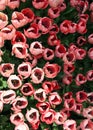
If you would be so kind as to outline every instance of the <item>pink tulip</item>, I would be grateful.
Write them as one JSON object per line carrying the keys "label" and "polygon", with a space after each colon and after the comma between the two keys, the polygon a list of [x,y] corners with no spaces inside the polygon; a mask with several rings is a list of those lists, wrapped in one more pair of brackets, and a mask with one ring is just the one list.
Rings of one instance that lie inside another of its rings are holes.
{"label": "pink tulip", "polygon": [[88,42],[91,44],[93,44],[93,33],[89,35],[88,38]]}
{"label": "pink tulip", "polygon": [[1,49],[4,45],[4,39],[1,35],[0,37],[0,47]]}
{"label": "pink tulip", "polygon": [[43,54],[44,61],[45,60],[49,61],[52,60],[54,57],[54,51],[52,49],[46,48],[45,47]]}
{"label": "pink tulip", "polygon": [[47,112],[48,110],[49,112],[50,106],[49,102],[40,102],[36,104],[36,107],[40,110],[38,111],[42,114]]}
{"label": "pink tulip", "polygon": [[83,119],[85,120],[81,121],[80,125],[80,129],[83,130],[92,130],[93,128],[93,121],[88,119]]}
{"label": "pink tulip", "polygon": [[11,123],[15,125],[16,126],[20,125],[20,124],[24,123],[24,119],[25,121],[24,116],[21,112],[20,112],[12,114],[11,113],[10,119]]}
{"label": "pink tulip", "polygon": [[37,84],[41,83],[44,79],[44,73],[43,69],[42,69],[38,67],[34,67],[36,68],[32,69],[31,78],[32,80],[31,81],[36,84]]}
{"label": "pink tulip", "polygon": [[49,8],[48,11],[48,16],[53,19],[54,19],[60,16],[60,8],[56,7],[57,8]]}
{"label": "pink tulip", "polygon": [[31,110],[27,110],[26,115],[25,115],[27,120],[30,124],[34,124],[38,122],[39,120],[39,111],[37,109],[33,108],[29,109]]}
{"label": "pink tulip", "polygon": [[42,0],[36,1],[38,0],[33,0],[32,3],[34,7],[34,8],[39,9],[43,9],[47,8],[48,4],[48,1],[46,0]]}
{"label": "pink tulip", "polygon": [[66,99],[64,102],[64,106],[67,110],[71,111],[76,109],[76,103],[74,98],[69,98],[71,99]]}
{"label": "pink tulip", "polygon": [[12,1],[11,0],[7,0],[7,5],[9,8],[15,10],[13,9],[18,8],[20,4],[20,0],[16,0]]}
{"label": "pink tulip", "polygon": [[86,75],[88,81],[93,81],[93,70],[89,70]]}
{"label": "pink tulip", "polygon": [[24,29],[24,33],[27,38],[35,39],[40,37],[41,35],[42,34],[38,31],[40,31],[38,26],[39,25],[35,23],[31,23],[30,27],[26,29]]}
{"label": "pink tulip", "polygon": [[79,73],[76,75],[75,81],[77,86],[79,86],[85,83],[86,83],[87,79],[83,74]]}
{"label": "pink tulip", "polygon": [[92,61],[93,59],[93,47],[91,47],[88,51],[88,56]]}
{"label": "pink tulip", "polygon": [[12,24],[10,24],[8,25],[2,29],[1,28],[0,37],[1,35],[4,39],[5,40],[10,40],[14,37],[16,30]]}
{"label": "pink tulip", "polygon": [[39,55],[43,53],[43,47],[41,43],[37,41],[34,42],[33,41],[30,45],[30,48],[29,49],[31,54],[35,56]]}
{"label": "pink tulip", "polygon": [[68,99],[72,99],[73,95],[73,93],[72,92],[68,92],[64,94],[63,97],[64,100]]}
{"label": "pink tulip", "polygon": [[85,34],[87,31],[86,26],[86,22],[84,20],[80,20],[77,25],[77,32],[81,34]]}
{"label": "pink tulip", "polygon": [[89,10],[92,11],[93,11],[93,2],[91,2]]}
{"label": "pink tulip", "polygon": [[91,92],[87,94],[87,99],[89,103],[93,104],[93,92]]}
{"label": "pink tulip", "polygon": [[32,69],[30,63],[31,62],[24,62],[20,64],[19,64],[17,68],[17,70],[19,74],[20,75],[25,79],[29,77],[31,74]]}
{"label": "pink tulip", "polygon": [[0,13],[0,29],[4,28],[8,23],[8,17],[5,13],[1,12]]}
{"label": "pink tulip", "polygon": [[54,121],[57,125],[61,125],[64,124],[65,120],[66,122],[67,116],[66,114],[62,112],[60,113],[61,112],[57,112],[55,113],[55,117]]}
{"label": "pink tulip", "polygon": [[26,44],[26,39],[25,35],[21,32],[20,31],[16,31],[15,34],[12,39],[11,42],[12,46],[14,44]]}
{"label": "pink tulip", "polygon": [[45,93],[49,93],[55,89],[53,89],[54,85],[53,87],[53,82],[48,81],[44,81],[42,84],[42,88],[47,92]]}
{"label": "pink tulip", "polygon": [[65,121],[63,125],[63,129],[66,130],[76,130],[76,121],[71,119],[69,119]]}
{"label": "pink tulip", "polygon": [[83,112],[82,113],[85,118],[89,119],[93,119],[93,107],[91,106],[90,106],[86,108],[83,108]]}
{"label": "pink tulip", "polygon": [[28,45],[27,44],[23,44],[17,43],[13,45],[12,48],[12,55],[16,55],[14,56],[20,59],[22,59],[26,58],[28,53],[27,54],[28,50],[27,52]]}
{"label": "pink tulip", "polygon": [[62,3],[63,3],[64,0],[49,0],[49,5],[52,7],[57,7]]}
{"label": "pink tulip", "polygon": [[65,74],[67,75],[64,75],[62,79],[62,83],[67,84],[65,85],[70,85],[72,83],[73,77],[70,73],[70,75]]}
{"label": "pink tulip", "polygon": [[48,99],[50,104],[53,105],[57,105],[61,104],[62,100],[62,99],[58,93],[56,92],[52,92],[51,94],[50,92]]}
{"label": "pink tulip", "polygon": [[72,64],[63,64],[63,70],[65,74],[69,75],[74,72],[75,68],[76,67]]}
{"label": "pink tulip", "polygon": [[26,83],[22,85],[21,89],[20,89],[22,94],[26,96],[32,96],[34,93],[34,89],[31,83]]}
{"label": "pink tulip", "polygon": [[44,89],[41,88],[37,89],[34,93],[34,98],[39,102],[44,102],[46,99],[46,93]]}
{"label": "pink tulip", "polygon": [[28,99],[27,101],[26,97],[19,97],[19,96],[15,98],[11,103],[12,105],[11,110],[13,110],[15,112],[20,112],[21,110],[26,108],[28,104]]}
{"label": "pink tulip", "polygon": [[55,118],[55,111],[52,109],[51,109],[45,113],[41,115],[41,121],[46,123],[47,124],[52,124],[54,122]]}
{"label": "pink tulip", "polygon": [[6,0],[0,0],[0,11],[1,11],[5,10],[7,2]]}
{"label": "pink tulip", "polygon": [[10,75],[7,81],[8,87],[8,88],[13,89],[17,89],[21,87],[22,83],[21,79],[16,75]]}
{"label": "pink tulip", "polygon": [[48,61],[44,66],[43,68],[45,73],[45,76],[48,78],[55,78],[58,74],[60,72],[61,68],[59,65],[54,63],[55,64],[50,64]]}
{"label": "pink tulip", "polygon": [[80,103],[76,103],[76,107],[74,111],[78,114],[81,114],[83,107],[84,106]]}
{"label": "pink tulip", "polygon": [[76,100],[78,103],[82,103],[87,100],[87,93],[83,91],[78,91],[76,94]]}
{"label": "pink tulip", "polygon": [[13,100],[15,99],[16,95],[15,91],[11,90],[5,90],[7,91],[3,91],[1,95],[1,100],[4,104],[8,104]]}
{"label": "pink tulip", "polygon": [[86,54],[86,50],[81,48],[77,48],[75,51],[75,56],[77,60],[83,60],[85,58]]}
{"label": "pink tulip", "polygon": [[22,123],[20,124],[17,126],[16,126],[14,130],[30,130],[27,124],[26,123]]}
{"label": "pink tulip", "polygon": [[79,47],[80,45],[80,47],[86,44],[87,42],[87,41],[84,36],[79,36],[77,39],[77,43]]}
{"label": "pink tulip", "polygon": [[13,72],[14,74],[14,64],[8,63],[2,63],[0,66],[0,71],[1,75],[5,77],[9,77]]}
{"label": "pink tulip", "polygon": [[33,11],[29,8],[25,8],[20,11],[24,14],[24,15],[28,23],[32,22],[34,19],[35,15]]}
{"label": "pink tulip", "polygon": [[27,24],[27,20],[25,18],[24,14],[20,12],[16,11],[15,10],[12,14],[12,16],[11,21],[15,28],[19,28],[22,27]]}
{"label": "pink tulip", "polygon": [[54,23],[54,25],[53,23],[49,32],[51,34],[57,34],[59,32],[59,28],[57,24]]}

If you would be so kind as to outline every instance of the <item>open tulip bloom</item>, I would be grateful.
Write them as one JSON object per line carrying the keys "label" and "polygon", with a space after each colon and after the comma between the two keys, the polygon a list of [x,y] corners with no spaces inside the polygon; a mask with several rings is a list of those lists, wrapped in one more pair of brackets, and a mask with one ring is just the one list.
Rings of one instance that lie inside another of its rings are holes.
{"label": "open tulip bloom", "polygon": [[93,0],[0,0],[0,130],[93,130]]}

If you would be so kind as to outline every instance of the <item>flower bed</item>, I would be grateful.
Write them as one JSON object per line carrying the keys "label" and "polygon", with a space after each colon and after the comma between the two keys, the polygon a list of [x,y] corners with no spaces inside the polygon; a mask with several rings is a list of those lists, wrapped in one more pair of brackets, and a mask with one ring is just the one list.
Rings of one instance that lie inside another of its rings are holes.
{"label": "flower bed", "polygon": [[93,2],[86,0],[31,0],[1,0],[0,3],[0,130],[63,130],[93,130],[93,46]]}

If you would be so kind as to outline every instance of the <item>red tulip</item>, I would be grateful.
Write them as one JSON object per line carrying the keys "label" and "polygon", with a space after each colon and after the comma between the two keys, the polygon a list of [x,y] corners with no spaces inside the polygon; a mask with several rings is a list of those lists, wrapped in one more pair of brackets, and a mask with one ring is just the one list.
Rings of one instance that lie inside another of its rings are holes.
{"label": "red tulip", "polygon": [[84,20],[80,20],[77,25],[77,32],[81,34],[85,34],[87,32],[86,23]]}
{"label": "red tulip", "polygon": [[24,83],[21,88],[22,89],[20,89],[22,94],[26,96],[32,96],[34,93],[34,89],[31,83]]}
{"label": "red tulip", "polygon": [[78,91],[76,94],[76,101],[80,103],[81,103],[87,100],[87,93],[83,91]]}
{"label": "red tulip", "polygon": [[64,45],[62,44],[60,44],[56,46],[55,49],[55,56],[59,58],[62,58],[65,53],[66,53],[66,49]]}

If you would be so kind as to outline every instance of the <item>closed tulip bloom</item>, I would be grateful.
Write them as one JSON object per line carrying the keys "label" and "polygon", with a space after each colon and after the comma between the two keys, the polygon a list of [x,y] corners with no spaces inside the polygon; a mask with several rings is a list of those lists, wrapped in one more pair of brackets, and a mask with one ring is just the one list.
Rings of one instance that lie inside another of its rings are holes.
{"label": "closed tulip bloom", "polygon": [[0,13],[0,29],[4,28],[8,23],[8,17],[5,13],[1,12]]}
{"label": "closed tulip bloom", "polygon": [[13,110],[15,112],[20,112],[21,110],[26,108],[28,104],[28,99],[27,101],[26,97],[21,97],[20,96],[16,97],[11,103],[12,105],[11,110]]}
{"label": "closed tulip bloom", "polygon": [[48,78],[55,78],[59,72],[60,72],[61,68],[59,65],[54,63],[55,64],[50,64],[48,61],[43,68],[45,73],[45,76]]}
{"label": "closed tulip bloom", "polygon": [[46,99],[46,93],[44,89],[41,88],[37,89],[34,93],[34,98],[39,102],[44,102]]}
{"label": "closed tulip bloom", "polygon": [[19,74],[20,75],[25,79],[29,77],[31,74],[32,69],[30,63],[31,62],[24,62],[20,64],[19,64],[17,68],[17,70]]}
{"label": "closed tulip bloom", "polygon": [[12,46],[14,44],[26,44],[26,39],[25,35],[21,32],[20,31],[16,31],[15,34],[12,39],[11,42]]}
{"label": "closed tulip bloom", "polygon": [[17,43],[13,45],[12,48],[12,55],[16,55],[14,56],[20,59],[23,59],[27,57],[28,52],[27,47],[28,49],[28,45],[26,44],[21,44],[23,43],[19,44],[21,43]]}
{"label": "closed tulip bloom", "polygon": [[24,14],[24,15],[28,23],[32,22],[34,19],[35,15],[33,11],[29,8],[25,8],[20,11]]}
{"label": "closed tulip bloom", "polygon": [[31,83],[26,83],[22,85],[21,89],[20,89],[22,94],[26,96],[32,96],[34,93],[34,89]]}
{"label": "closed tulip bloom", "polygon": [[38,0],[33,0],[32,3],[34,7],[34,8],[39,9],[43,9],[47,8],[48,4],[48,1],[46,0],[42,0],[36,1]]}
{"label": "closed tulip bloom", "polygon": [[11,21],[15,28],[19,28],[22,27],[27,24],[27,20],[25,18],[24,14],[20,12],[16,11],[15,10],[12,14],[12,16]]}
{"label": "closed tulip bloom", "polygon": [[14,130],[30,130],[27,124],[26,123],[22,123],[20,124],[17,126],[16,126]]}
{"label": "closed tulip bloom", "polygon": [[21,79],[16,75],[10,75],[7,81],[8,87],[8,88],[13,89],[17,89],[21,87],[22,83]]}
{"label": "closed tulip bloom", "polygon": [[7,91],[3,91],[1,95],[1,101],[5,104],[7,104],[12,103],[10,102],[16,98],[16,94],[15,91],[11,90],[5,90]]}
{"label": "closed tulip bloom", "polygon": [[41,35],[38,24],[34,23],[31,23],[29,27],[26,29],[24,29],[24,33],[27,38],[36,39],[40,37]]}
{"label": "closed tulip bloom", "polygon": [[64,130],[77,130],[76,127],[76,121],[71,119],[69,119],[65,121],[63,125]]}
{"label": "closed tulip bloom", "polygon": [[87,93],[83,91],[78,91],[76,94],[76,101],[80,103],[81,103],[87,100]]}
{"label": "closed tulip bloom", "polygon": [[27,110],[26,115],[25,115],[27,120],[30,124],[34,124],[38,122],[39,120],[39,111],[37,109],[33,108],[29,109],[31,110]]}
{"label": "closed tulip bloom", "polygon": [[44,79],[44,73],[43,69],[42,69],[38,67],[37,67],[33,69],[32,68],[31,78],[32,80],[31,81],[36,84],[42,83],[42,82]]}
{"label": "closed tulip bloom", "polygon": [[0,66],[0,71],[1,75],[5,77],[9,77],[13,72],[14,74],[14,64],[8,63],[2,63]]}
{"label": "closed tulip bloom", "polygon": [[25,118],[24,120],[24,115],[20,112],[12,114],[11,113],[10,119],[11,123],[15,125],[16,126],[20,125],[22,123],[24,123]]}
{"label": "closed tulip bloom", "polygon": [[12,24],[10,24],[8,25],[2,29],[1,28],[0,37],[1,35],[4,39],[5,40],[10,40],[14,37],[16,30]]}

